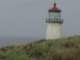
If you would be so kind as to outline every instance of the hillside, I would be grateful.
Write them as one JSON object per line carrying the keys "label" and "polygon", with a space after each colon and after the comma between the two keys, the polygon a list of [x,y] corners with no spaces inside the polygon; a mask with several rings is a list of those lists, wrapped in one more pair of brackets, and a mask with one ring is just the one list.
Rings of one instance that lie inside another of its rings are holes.
{"label": "hillside", "polygon": [[75,37],[70,37],[61,39],[53,40],[47,40],[49,41],[45,40],[42,40],[27,44],[23,45],[15,46],[11,46],[3,48],[0,48],[0,60],[80,60],[80,36],[73,36]]}

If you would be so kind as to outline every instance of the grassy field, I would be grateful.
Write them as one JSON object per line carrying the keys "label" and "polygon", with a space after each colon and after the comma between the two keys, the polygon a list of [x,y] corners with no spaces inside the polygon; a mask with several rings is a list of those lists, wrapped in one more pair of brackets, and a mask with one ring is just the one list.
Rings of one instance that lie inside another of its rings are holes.
{"label": "grassy field", "polygon": [[54,40],[42,40],[27,44],[23,45],[13,46],[6,47],[4,48],[0,48],[0,60],[80,60],[80,36],[74,36],[72,37],[65,38]]}

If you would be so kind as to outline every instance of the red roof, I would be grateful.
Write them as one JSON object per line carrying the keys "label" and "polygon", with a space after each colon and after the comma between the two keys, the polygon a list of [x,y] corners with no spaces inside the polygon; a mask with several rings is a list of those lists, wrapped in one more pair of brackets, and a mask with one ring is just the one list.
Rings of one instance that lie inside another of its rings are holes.
{"label": "red roof", "polygon": [[48,10],[50,11],[48,12],[61,12],[61,11],[56,5],[56,3],[54,3],[52,8]]}

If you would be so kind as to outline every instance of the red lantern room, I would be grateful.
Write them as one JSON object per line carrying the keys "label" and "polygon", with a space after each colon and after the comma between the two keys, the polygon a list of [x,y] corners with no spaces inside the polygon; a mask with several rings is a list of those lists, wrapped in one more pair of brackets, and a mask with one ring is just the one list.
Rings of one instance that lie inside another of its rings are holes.
{"label": "red lantern room", "polygon": [[49,17],[46,22],[49,23],[56,23],[63,24],[63,19],[61,17],[61,10],[58,8],[56,3],[54,3],[52,7],[52,9],[51,7],[48,11],[49,15]]}
{"label": "red lantern room", "polygon": [[62,11],[58,8],[56,3],[54,3],[52,8],[48,10],[50,11],[48,12],[60,12]]}

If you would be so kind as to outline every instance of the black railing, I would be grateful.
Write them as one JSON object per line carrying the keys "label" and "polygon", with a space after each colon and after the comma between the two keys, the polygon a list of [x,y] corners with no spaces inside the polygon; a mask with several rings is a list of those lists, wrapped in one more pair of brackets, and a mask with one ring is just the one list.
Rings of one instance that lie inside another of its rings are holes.
{"label": "black railing", "polygon": [[63,23],[63,19],[59,18],[55,18],[53,19],[47,19],[46,22],[49,23],[58,23],[62,24]]}

